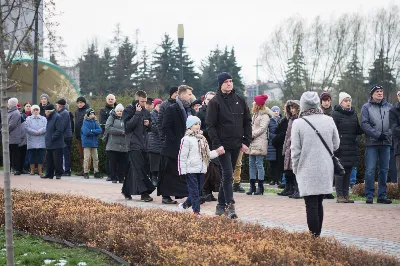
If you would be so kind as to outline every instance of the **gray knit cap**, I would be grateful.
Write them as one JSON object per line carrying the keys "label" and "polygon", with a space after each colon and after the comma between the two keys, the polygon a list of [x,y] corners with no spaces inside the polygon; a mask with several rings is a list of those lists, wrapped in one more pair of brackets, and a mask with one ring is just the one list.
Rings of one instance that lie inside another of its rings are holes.
{"label": "gray knit cap", "polygon": [[300,99],[300,112],[301,112],[314,108],[318,108],[320,105],[320,99],[318,95],[315,91],[308,91],[303,93]]}

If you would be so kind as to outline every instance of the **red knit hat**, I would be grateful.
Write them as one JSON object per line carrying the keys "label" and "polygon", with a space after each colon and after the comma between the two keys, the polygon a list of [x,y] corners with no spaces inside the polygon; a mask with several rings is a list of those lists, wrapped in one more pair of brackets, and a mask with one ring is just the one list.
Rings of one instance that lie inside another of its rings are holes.
{"label": "red knit hat", "polygon": [[263,95],[259,95],[254,98],[254,102],[258,105],[261,106],[265,105],[266,100],[268,99],[268,95],[264,94]]}
{"label": "red knit hat", "polygon": [[154,108],[155,108],[157,104],[161,104],[163,102],[162,99],[155,99],[153,102],[153,104]]}

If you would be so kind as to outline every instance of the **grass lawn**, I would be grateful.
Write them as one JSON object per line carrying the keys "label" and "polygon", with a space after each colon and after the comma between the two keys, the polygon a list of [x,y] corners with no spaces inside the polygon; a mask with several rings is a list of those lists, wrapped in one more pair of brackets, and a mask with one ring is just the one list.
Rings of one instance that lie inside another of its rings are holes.
{"label": "grass lawn", "polygon": [[[85,248],[73,248],[65,247],[61,245],[47,242],[39,238],[28,236],[14,235],[14,261],[16,265],[42,266],[43,265],[72,265],[76,266],[78,265],[82,266],[87,265],[87,266],[94,265],[98,266],[117,265],[114,261],[110,260],[106,255],[91,251]],[[0,232],[0,245],[2,249],[0,251],[0,265],[6,265],[5,233],[3,229]]]}

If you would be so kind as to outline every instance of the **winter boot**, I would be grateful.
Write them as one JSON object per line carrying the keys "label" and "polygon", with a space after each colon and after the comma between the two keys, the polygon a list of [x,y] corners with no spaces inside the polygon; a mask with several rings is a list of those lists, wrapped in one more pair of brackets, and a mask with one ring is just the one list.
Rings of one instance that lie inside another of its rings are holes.
{"label": "winter boot", "polygon": [[337,201],[335,202],[340,203],[347,203],[345,198],[342,196],[338,196],[337,199]]}
{"label": "winter boot", "polygon": [[246,192],[245,189],[242,188],[240,184],[241,183],[234,183],[233,186],[233,192],[244,193]]}
{"label": "winter boot", "polygon": [[285,192],[287,193],[283,193],[280,195],[285,196],[289,196],[294,194],[294,182],[293,177],[286,177],[286,185],[289,187],[287,191]]}
{"label": "winter boot", "polygon": [[284,190],[282,191],[277,193],[277,195],[282,196],[283,196],[283,194],[288,192],[289,190],[289,183],[286,183],[284,186]]}
{"label": "winter boot", "polygon": [[264,187],[263,184],[264,180],[259,180],[258,182],[258,186],[257,191],[253,194],[256,195],[263,195],[264,191]]}
{"label": "winter boot", "polygon": [[95,174],[94,172],[94,178],[99,179],[103,178],[103,177],[100,172],[96,172]]}
{"label": "winter boot", "polygon": [[224,214],[225,212],[225,206],[219,205],[219,203],[216,207],[216,212],[214,213],[218,216],[220,216]]}
{"label": "winter boot", "polygon": [[38,167],[38,175],[41,177],[45,176],[43,174],[43,167],[42,169],[43,165],[39,164],[38,163],[37,169]]}
{"label": "winter boot", "polygon": [[30,175],[35,175],[35,164],[30,164]]}
{"label": "winter boot", "polygon": [[238,217],[235,211],[235,205],[232,201],[230,204],[229,203],[225,210],[225,215],[228,217],[226,218],[233,219],[237,219]]}
{"label": "winter boot", "polygon": [[256,189],[255,182],[257,180],[253,179],[250,179],[250,188],[248,192],[245,193],[248,195],[253,195],[251,194],[256,193]]}
{"label": "winter boot", "polygon": [[344,203],[354,203],[354,200],[351,200],[347,194],[345,197],[344,195],[344,198],[346,202]]}

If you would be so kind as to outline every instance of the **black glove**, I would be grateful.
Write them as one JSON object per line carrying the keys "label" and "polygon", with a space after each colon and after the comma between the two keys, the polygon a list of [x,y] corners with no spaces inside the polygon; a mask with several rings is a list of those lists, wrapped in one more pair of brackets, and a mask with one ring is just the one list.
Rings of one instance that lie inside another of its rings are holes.
{"label": "black glove", "polygon": [[383,133],[381,133],[381,134],[378,139],[378,140],[382,141],[387,140],[387,138],[385,134]]}

